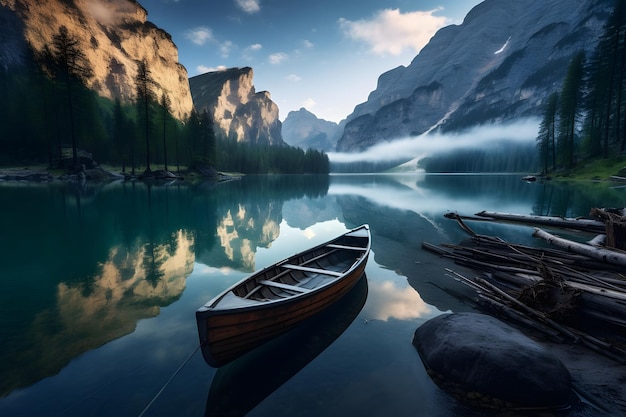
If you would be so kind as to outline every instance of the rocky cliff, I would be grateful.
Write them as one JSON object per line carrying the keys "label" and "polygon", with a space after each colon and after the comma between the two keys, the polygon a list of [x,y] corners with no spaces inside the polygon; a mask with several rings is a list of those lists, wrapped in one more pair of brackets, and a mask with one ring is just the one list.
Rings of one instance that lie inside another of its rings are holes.
{"label": "rocky cliff", "polygon": [[317,118],[315,115],[304,108],[299,109],[301,110],[289,112],[282,125],[282,135],[285,142],[289,145],[299,147],[306,150],[310,148],[322,151],[330,151],[334,150],[338,139],[341,135],[341,128],[343,125]]}
{"label": "rocky cliff", "polygon": [[272,101],[269,93],[264,91],[256,93],[253,83],[253,70],[249,67],[233,68],[222,71],[209,72],[189,79],[189,83],[195,109],[199,112],[207,111],[214,121],[216,134],[240,142],[271,145],[284,145],[281,133],[281,125],[278,106]]}
{"label": "rocky cliff", "polygon": [[31,55],[25,49],[29,48],[37,53],[50,46],[61,25],[67,27],[69,35],[79,41],[79,47],[85,55],[93,71],[93,77],[88,80],[88,86],[104,97],[112,99],[119,98],[123,101],[132,101],[135,96],[135,79],[138,62],[145,60],[156,85],[155,92],[159,98],[164,93],[170,98],[172,111],[175,117],[182,119],[192,110],[192,100],[189,88],[187,71],[178,61],[178,51],[169,34],[147,21],[147,12],[140,4],[132,0],[45,0],[0,0],[0,66],[6,67],[23,64],[24,58]]}
{"label": "rocky cliff", "polygon": [[592,51],[614,2],[607,0],[557,0],[548,2],[541,0],[486,0],[470,11],[461,25],[452,25],[440,30],[414,59],[408,67],[401,66],[381,75],[376,90],[370,93],[367,101],[357,106],[349,117],[343,134],[337,145],[337,151],[358,151],[385,140],[421,134],[432,129],[447,131],[458,130],[476,125],[540,115],[542,101],[553,91],[560,89],[571,57],[581,50]]}

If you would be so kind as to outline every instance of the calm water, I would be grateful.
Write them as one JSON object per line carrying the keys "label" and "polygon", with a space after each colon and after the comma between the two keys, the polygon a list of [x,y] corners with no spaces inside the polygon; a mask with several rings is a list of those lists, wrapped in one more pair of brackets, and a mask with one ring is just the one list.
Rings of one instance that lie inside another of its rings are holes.
{"label": "calm water", "polygon": [[[523,183],[518,176],[409,175],[399,176],[257,177],[218,185],[147,185],[138,183],[74,186],[0,183],[0,416],[139,416],[187,358],[192,357],[143,414],[147,416],[247,415],[252,416],[474,416],[431,383],[411,342],[416,327],[440,313],[471,309],[449,291],[464,291],[456,282],[445,276],[444,268],[452,266],[420,248],[422,241],[459,243],[465,236],[455,223],[442,217],[448,210],[470,215],[484,209],[519,213],[576,216],[587,215],[591,207],[626,206],[626,189],[601,184],[569,185]],[[339,306],[245,357],[218,370],[209,367],[195,350],[198,344],[194,311],[217,293],[248,274],[300,250],[329,239],[363,223],[370,223],[374,248],[366,270],[367,278]],[[474,230],[533,245],[532,230],[527,227],[472,223]]]}

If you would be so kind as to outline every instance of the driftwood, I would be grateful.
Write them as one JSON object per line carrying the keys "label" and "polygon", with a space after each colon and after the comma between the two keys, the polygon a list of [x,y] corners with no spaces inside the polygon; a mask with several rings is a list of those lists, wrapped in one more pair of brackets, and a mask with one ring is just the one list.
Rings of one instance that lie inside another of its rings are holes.
{"label": "driftwood", "polygon": [[514,222],[528,224],[542,225],[560,228],[566,228],[576,230],[594,232],[604,232],[605,228],[604,222],[596,220],[580,218],[567,218],[551,216],[524,215],[518,214],[482,211],[474,215],[479,217],[503,221]]}
{"label": "driftwood", "polygon": [[590,213],[591,216],[601,219],[605,223],[606,235],[606,246],[622,250],[626,249],[626,219],[623,210],[610,210],[593,208]]}
{"label": "driftwood", "polygon": [[581,344],[622,364],[626,364],[626,350],[612,343],[604,341],[574,328],[559,323],[545,314],[526,305],[488,281],[477,277],[472,280],[454,272],[452,273],[465,283],[477,289],[479,303],[487,306],[508,318],[544,334],[554,340],[559,340],[561,336],[574,343]]}
{"label": "driftwood", "polygon": [[[626,350],[616,344],[626,344],[626,253],[615,250],[568,241],[550,234],[540,229],[536,229],[537,237],[549,239],[550,243],[564,240],[565,246],[545,247],[531,247],[507,242],[497,237],[480,235],[463,222],[469,218],[449,212],[446,217],[457,221],[460,227],[470,235],[469,240],[461,245],[447,244],[435,245],[425,242],[421,243],[423,248],[471,269],[484,272],[482,277],[468,278],[447,269],[455,279],[472,288],[477,294],[476,302],[493,313],[534,328],[553,338],[557,335],[575,343],[579,343],[626,364]],[[602,340],[571,327],[570,323],[577,323],[580,313],[616,329],[614,333],[609,333],[611,340]],[[577,248],[581,245],[585,250],[570,251],[573,242]],[[563,227],[571,229],[570,222],[566,221]],[[589,233],[588,226],[578,229]]]}
{"label": "driftwood", "polygon": [[536,227],[532,237],[540,238],[556,246],[569,251],[613,264],[626,267],[626,253],[621,253],[575,242],[555,236]]}

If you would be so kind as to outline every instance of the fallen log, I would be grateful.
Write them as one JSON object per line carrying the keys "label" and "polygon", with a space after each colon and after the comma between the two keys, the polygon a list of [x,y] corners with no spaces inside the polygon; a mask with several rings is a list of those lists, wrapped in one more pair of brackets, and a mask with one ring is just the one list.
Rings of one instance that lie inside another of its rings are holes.
{"label": "fallen log", "polygon": [[604,298],[610,298],[621,301],[626,307],[626,292],[617,291],[609,289],[604,288],[600,288],[595,286],[583,283],[569,281],[565,284],[576,289],[598,295]]}
{"label": "fallen log", "polygon": [[551,244],[574,253],[583,255],[588,257],[606,262],[612,264],[626,267],[626,254],[575,242],[553,235],[539,228],[535,228],[535,231],[532,236],[546,241]]}
{"label": "fallen log", "polygon": [[483,218],[488,218],[496,220],[500,220],[519,223],[534,224],[562,228],[566,228],[597,233],[604,233],[605,229],[605,224],[601,221],[591,219],[579,218],[567,218],[551,216],[524,215],[520,214],[482,211],[474,215]]}

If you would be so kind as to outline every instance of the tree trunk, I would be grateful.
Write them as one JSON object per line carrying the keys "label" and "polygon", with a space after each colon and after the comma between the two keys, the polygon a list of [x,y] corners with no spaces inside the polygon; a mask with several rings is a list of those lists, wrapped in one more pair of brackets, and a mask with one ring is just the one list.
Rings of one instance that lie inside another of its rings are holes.
{"label": "tree trunk", "polygon": [[560,248],[595,259],[603,261],[612,264],[626,267],[626,254],[601,248],[597,248],[589,245],[582,244],[558,237],[542,230],[536,227],[532,237],[540,238]]}
{"label": "tree trunk", "polygon": [[481,211],[483,212],[476,213],[475,215],[480,217],[513,222],[526,223],[548,226],[574,229],[578,230],[598,232],[603,232],[605,228],[605,224],[601,221],[589,219],[567,218],[548,216],[540,216],[493,212]]}

